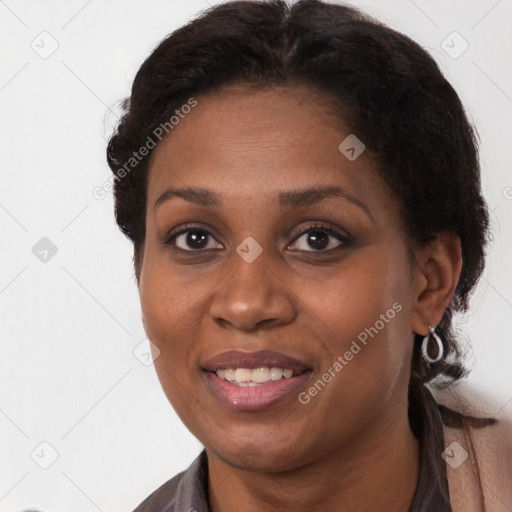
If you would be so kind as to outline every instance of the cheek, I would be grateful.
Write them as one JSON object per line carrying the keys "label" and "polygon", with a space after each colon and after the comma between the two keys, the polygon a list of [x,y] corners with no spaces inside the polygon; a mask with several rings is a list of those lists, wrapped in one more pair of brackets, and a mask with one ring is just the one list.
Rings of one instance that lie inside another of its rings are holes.
{"label": "cheek", "polygon": [[337,376],[332,378],[332,400],[340,406],[354,400],[373,400],[399,385],[402,381],[401,376],[407,373],[412,347],[410,340],[409,321],[408,274],[402,270],[406,267],[406,260],[401,260],[403,254],[396,254],[392,257],[385,256],[386,252],[370,248],[358,255],[357,260],[320,281],[307,279],[299,284],[305,312],[309,312],[308,318],[321,333],[319,338],[327,355],[322,371]]}
{"label": "cheek", "polygon": [[174,330],[179,327],[181,322],[186,319],[195,309],[199,307],[204,296],[202,291],[189,282],[183,281],[183,273],[175,266],[171,266],[168,259],[156,249],[152,248],[146,251],[141,272],[139,291],[141,306],[146,328],[164,341],[162,337],[167,332],[171,338]]}
{"label": "cheek", "polygon": [[164,266],[151,266],[146,259],[141,275],[140,294],[141,307],[144,319],[144,326],[147,336],[158,349],[158,356],[154,361],[155,370],[164,392],[168,400],[188,428],[192,430],[194,426],[193,418],[201,414],[201,406],[197,403],[198,411],[194,406],[198,400],[193,396],[191,380],[195,377],[196,368],[192,366],[191,350],[193,346],[194,333],[191,329],[191,325],[200,325],[191,318],[195,311],[193,305],[194,300],[198,301],[194,294],[184,291],[183,286],[173,278],[171,274],[164,271]]}
{"label": "cheek", "polygon": [[160,350],[159,364],[171,365],[172,368],[177,361],[177,355],[182,360],[186,360],[186,354],[188,345],[184,336],[180,331],[187,319],[194,312],[193,303],[195,298],[176,280],[175,275],[167,270],[165,264],[160,264],[150,255],[144,262],[141,274],[139,291],[145,331],[148,337]]}
{"label": "cheek", "polygon": [[[361,332],[378,322],[377,328],[380,332],[385,324],[387,332],[391,324],[395,324],[406,315],[397,315],[398,306],[392,307],[397,302],[403,306],[407,301],[409,285],[404,269],[406,264],[402,259],[401,254],[390,254],[390,249],[377,245],[362,249],[350,259],[326,274],[317,271],[318,275],[307,275],[300,277],[296,285],[305,313],[313,320],[330,329],[333,335],[343,340],[354,338]],[[381,320],[381,314],[386,317]]]}

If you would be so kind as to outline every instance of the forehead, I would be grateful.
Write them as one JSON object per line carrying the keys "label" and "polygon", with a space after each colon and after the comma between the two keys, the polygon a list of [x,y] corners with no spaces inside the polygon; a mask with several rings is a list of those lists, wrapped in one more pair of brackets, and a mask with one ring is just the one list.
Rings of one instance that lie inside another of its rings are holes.
{"label": "forehead", "polygon": [[371,158],[364,152],[352,162],[340,151],[339,146],[352,133],[343,121],[326,107],[326,99],[307,88],[272,87],[259,90],[232,88],[196,98],[197,104],[159,144],[152,154],[148,179],[148,203],[152,204],[166,187],[199,186],[219,191],[224,198],[262,199],[266,196],[275,198],[276,191],[326,185],[339,185],[355,194],[368,195],[370,186],[381,187]]}

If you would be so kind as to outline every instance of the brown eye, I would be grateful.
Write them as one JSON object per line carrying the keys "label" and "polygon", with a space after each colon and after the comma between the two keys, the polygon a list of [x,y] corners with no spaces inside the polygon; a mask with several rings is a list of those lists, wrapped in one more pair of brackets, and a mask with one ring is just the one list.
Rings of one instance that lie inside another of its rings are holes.
{"label": "brown eye", "polygon": [[301,233],[293,242],[294,250],[310,252],[326,252],[348,246],[350,243],[350,238],[328,227],[320,226],[314,226]]}
{"label": "brown eye", "polygon": [[219,243],[210,243],[215,240],[212,235],[206,230],[197,226],[195,227],[189,227],[188,229],[184,229],[170,236],[165,243],[167,245],[173,245],[181,250],[191,252],[197,252],[201,250],[223,248]]}
{"label": "brown eye", "polygon": [[[187,247],[194,249],[203,249],[207,246],[209,234],[202,230],[190,230],[177,237],[177,241],[184,237],[183,243]],[[178,242],[176,245],[178,246]]]}

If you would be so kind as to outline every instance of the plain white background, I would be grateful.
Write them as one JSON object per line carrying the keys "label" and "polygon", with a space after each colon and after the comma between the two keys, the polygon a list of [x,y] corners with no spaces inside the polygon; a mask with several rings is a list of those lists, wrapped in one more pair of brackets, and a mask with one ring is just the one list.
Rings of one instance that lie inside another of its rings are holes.
{"label": "plain white background", "polygon": [[[146,351],[136,286],[131,267],[132,247],[115,226],[111,193],[101,201],[93,198],[92,190],[111,178],[105,159],[105,144],[116,118],[118,101],[128,95],[135,72],[151,50],[164,36],[210,5],[207,1],[30,1],[0,0],[0,44],[3,49],[0,83],[2,186],[0,190],[0,219],[2,227],[2,265],[0,271],[0,302],[2,310],[0,377],[0,510],[5,512],[34,506],[45,511],[114,512],[131,510],[156,487],[189,465],[202,448],[175,415],[163,394],[152,366],[146,366],[134,355]],[[512,4],[511,0],[445,1],[410,0],[380,1],[352,2],[413,38],[430,51],[460,95],[480,134],[484,192],[492,212],[494,239],[485,274],[473,301],[473,308],[459,324],[464,337],[472,342],[470,384],[492,397],[491,410],[502,415],[512,410],[512,344],[508,320],[512,315],[511,226],[512,202],[511,147],[512,81],[510,63]]]}

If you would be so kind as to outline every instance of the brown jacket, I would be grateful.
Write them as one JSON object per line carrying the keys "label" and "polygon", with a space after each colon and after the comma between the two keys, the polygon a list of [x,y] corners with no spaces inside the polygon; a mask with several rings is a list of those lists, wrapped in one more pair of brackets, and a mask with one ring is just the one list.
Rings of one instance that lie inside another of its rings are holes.
{"label": "brown jacket", "polygon": [[[496,424],[483,427],[469,426],[467,433],[464,429],[444,427],[444,439],[449,455],[458,460],[451,462],[447,456],[447,476],[450,493],[450,500],[453,512],[512,512],[512,389],[510,401],[503,404],[497,403],[463,385],[458,385],[433,393],[437,402],[466,415],[478,418],[485,417],[494,417],[498,420]],[[451,443],[457,443],[460,447]]]}

